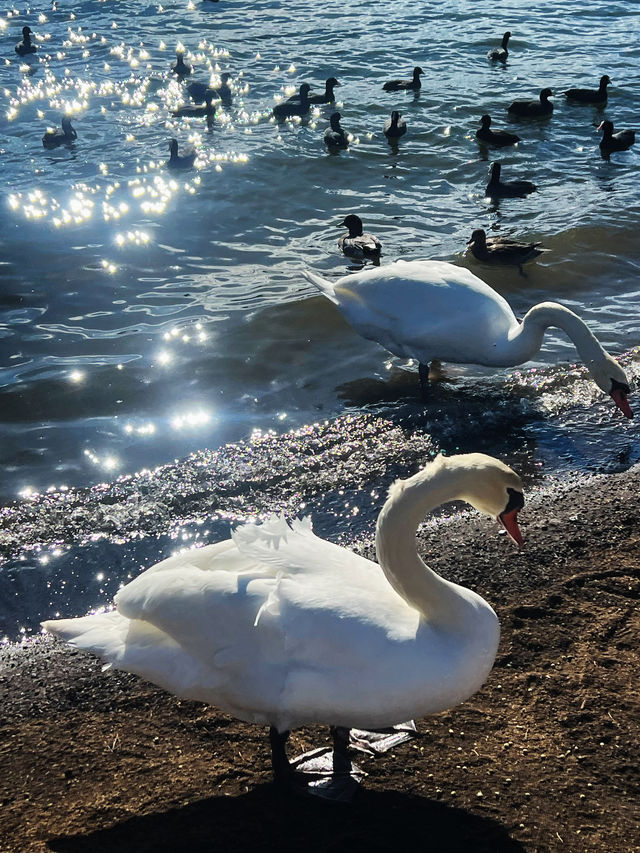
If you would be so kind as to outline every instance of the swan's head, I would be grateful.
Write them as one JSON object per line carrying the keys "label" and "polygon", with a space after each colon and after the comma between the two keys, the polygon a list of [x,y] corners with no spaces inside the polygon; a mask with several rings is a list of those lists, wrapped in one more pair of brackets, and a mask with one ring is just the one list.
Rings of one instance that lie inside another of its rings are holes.
{"label": "swan's head", "polygon": [[630,407],[627,397],[630,391],[628,378],[623,370],[613,357],[605,352],[602,357],[589,361],[587,366],[595,382],[602,391],[611,396],[617,406],[627,418],[633,418],[633,413]]}
{"label": "swan's head", "polygon": [[458,498],[469,503],[479,511],[498,520],[518,546],[522,546],[524,541],[517,522],[517,514],[524,505],[523,486],[521,479],[508,465],[493,457],[479,452],[444,458],[443,464],[449,469],[459,482]]}

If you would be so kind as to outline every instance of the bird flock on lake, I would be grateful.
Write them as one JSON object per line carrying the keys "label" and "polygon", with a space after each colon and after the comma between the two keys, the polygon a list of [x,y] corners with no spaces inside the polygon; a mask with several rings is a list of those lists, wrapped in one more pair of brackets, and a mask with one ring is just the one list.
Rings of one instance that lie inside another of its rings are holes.
{"label": "bird flock on lake", "polygon": [[[290,728],[319,722],[332,724],[335,767],[348,762],[349,729],[359,726],[375,730],[452,707],[478,690],[491,670],[498,646],[499,628],[494,610],[476,593],[440,578],[416,553],[414,530],[426,513],[448,500],[462,499],[501,524],[518,547],[524,543],[516,518],[524,503],[522,482],[517,474],[497,459],[478,453],[436,458],[413,476],[394,484],[379,514],[376,535],[377,564],[315,536],[309,522],[272,518],[261,525],[249,522],[237,528],[228,540],[169,558],[142,573],[118,592],[115,609],[81,618],[46,621],[45,629],[78,647],[92,651],[112,665],[140,675],[183,697],[209,702],[243,720],[269,726],[274,778],[291,788],[300,782],[284,751]],[[338,247],[349,258],[363,262],[363,269],[333,282],[305,269],[305,278],[341,311],[356,331],[400,356],[417,360],[422,393],[429,394],[429,363],[441,360],[499,366],[520,364],[538,353],[546,327],[558,326],[571,338],[598,388],[610,396],[623,415],[631,419],[628,377],[576,314],[553,302],[539,303],[518,322],[505,299],[468,270],[442,261],[397,261],[381,268],[382,241],[365,231],[361,217],[355,212],[343,217]],[[233,103],[233,79],[228,71],[214,84],[190,80],[194,69],[181,49],[171,70],[182,82],[190,101],[172,111],[176,117],[214,122],[218,106]],[[526,121],[550,120],[554,111],[552,88],[544,87],[536,98],[516,100],[506,107],[508,116],[521,122],[523,136],[493,126],[492,116],[484,113],[475,136],[481,147],[504,148],[526,142]],[[475,227],[468,245],[475,260],[521,268],[547,251],[540,243],[489,235]],[[296,94],[274,105],[270,113],[276,122],[306,118],[313,105],[334,105],[340,81],[331,75],[320,94],[304,81]],[[524,197],[538,189],[529,179],[502,179],[502,163],[493,161],[485,194],[492,199]],[[615,131],[611,120],[599,122],[601,155],[627,150],[636,141],[633,130]],[[565,89],[566,100],[600,109],[607,104],[610,77],[602,74],[598,87]],[[344,113],[333,109],[322,141],[331,156],[349,149],[351,136],[341,125]],[[78,135],[66,114],[59,129],[48,129],[41,140],[45,149],[78,144]],[[381,130],[393,149],[412,133],[400,110],[394,107]],[[389,79],[381,88],[386,94],[419,93],[425,71],[416,65],[410,77]],[[196,152],[179,153],[178,139],[171,138],[167,169],[192,169]],[[26,25],[14,52],[23,59],[37,54],[32,30]],[[487,53],[489,63],[506,63],[511,32],[505,32],[500,44]]]}

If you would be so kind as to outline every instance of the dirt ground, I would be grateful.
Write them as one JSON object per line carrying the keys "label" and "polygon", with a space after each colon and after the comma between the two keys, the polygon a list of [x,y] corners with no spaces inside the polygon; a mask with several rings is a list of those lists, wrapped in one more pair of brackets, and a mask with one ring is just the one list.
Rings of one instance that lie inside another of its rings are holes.
{"label": "dirt ground", "polygon": [[[501,617],[502,641],[494,669],[484,688],[458,709],[418,721],[418,738],[382,756],[354,758],[367,775],[352,804],[330,804],[314,798],[285,795],[272,784],[266,730],[235,721],[202,704],[181,701],[127,674],[101,671],[100,662],[48,640],[4,648],[0,656],[0,851],[63,851],[67,853],[190,851],[379,851],[419,849],[435,852],[528,851],[640,851],[640,704],[637,693],[640,571],[638,472],[602,477],[588,485],[535,497],[520,514],[527,547],[519,553],[486,521],[473,514],[450,530],[445,524],[422,531],[419,546],[435,569],[480,591]],[[296,731],[290,742],[290,755],[329,742],[326,728]]]}

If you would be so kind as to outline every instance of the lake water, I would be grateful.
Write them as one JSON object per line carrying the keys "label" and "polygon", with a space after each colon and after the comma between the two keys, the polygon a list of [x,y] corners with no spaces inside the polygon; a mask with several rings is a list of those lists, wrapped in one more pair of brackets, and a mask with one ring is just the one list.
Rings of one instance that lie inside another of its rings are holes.
{"label": "lake water", "polygon": [[[359,337],[299,273],[307,266],[332,279],[349,271],[336,245],[343,216],[354,211],[383,243],[383,260],[434,258],[465,264],[505,296],[519,316],[539,300],[555,299],[579,313],[635,379],[639,374],[640,147],[602,159],[596,126],[606,117],[618,128],[640,128],[640,8],[636,1],[605,3],[529,3],[449,2],[374,4],[243,2],[58,2],[44,12],[22,5],[0,14],[1,64],[0,339],[0,631],[12,639],[53,614],[76,615],[108,601],[121,582],[180,546],[228,535],[229,520],[274,510],[315,512],[317,529],[329,538],[350,543],[370,533],[390,478],[406,475],[435,451],[485,449],[515,464],[533,488],[574,473],[625,468],[640,458],[636,422],[626,422],[575,362],[575,351],[561,331],[549,330],[537,361],[513,372],[444,364],[444,376],[426,406],[418,399],[416,369]],[[329,156],[321,139],[333,106],[315,107],[308,119],[278,125],[269,117],[274,103],[308,81],[320,92],[328,76],[336,76],[342,124],[354,137],[348,151]],[[551,250],[525,272],[481,265],[462,254],[475,227],[541,241]],[[499,155],[479,148],[474,137],[482,113],[524,140],[499,154],[505,176],[533,179],[540,192],[493,205],[483,196],[490,162]],[[230,71],[234,99],[211,123],[170,113],[189,97],[171,70],[179,45],[202,83]],[[545,85],[556,91],[554,115],[547,121],[510,122],[505,108],[514,98],[535,97]],[[594,87],[605,72],[613,79],[605,109],[567,103],[561,92],[572,85]],[[47,151],[40,140],[67,111],[79,135],[74,144]],[[171,137],[197,151],[196,169],[172,172],[165,167]],[[385,79],[410,76],[415,64],[426,70],[420,94],[383,92]],[[381,128],[392,109],[400,109],[409,127],[396,152],[388,146]],[[490,64],[484,56],[508,28],[512,33],[508,63]],[[32,28],[38,54],[25,61],[13,52],[24,24]]]}

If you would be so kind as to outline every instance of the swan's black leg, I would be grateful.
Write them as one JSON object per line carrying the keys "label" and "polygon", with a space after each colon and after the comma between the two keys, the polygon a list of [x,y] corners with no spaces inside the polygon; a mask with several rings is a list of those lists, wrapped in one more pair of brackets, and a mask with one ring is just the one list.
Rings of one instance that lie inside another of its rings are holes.
{"label": "swan's black leg", "polygon": [[427,364],[419,363],[419,376],[420,382],[421,394],[423,401],[427,401],[429,394],[429,367]]}
{"label": "swan's black leg", "polygon": [[349,773],[351,768],[351,761],[348,756],[349,738],[350,728],[332,726],[330,730],[333,738],[333,768],[334,772]]}
{"label": "swan's black leg", "polygon": [[286,753],[286,745],[290,732],[286,731],[280,734],[275,727],[271,726],[269,732],[271,751],[273,772],[276,783],[281,784],[289,784],[291,780],[293,772],[288,760]]}

